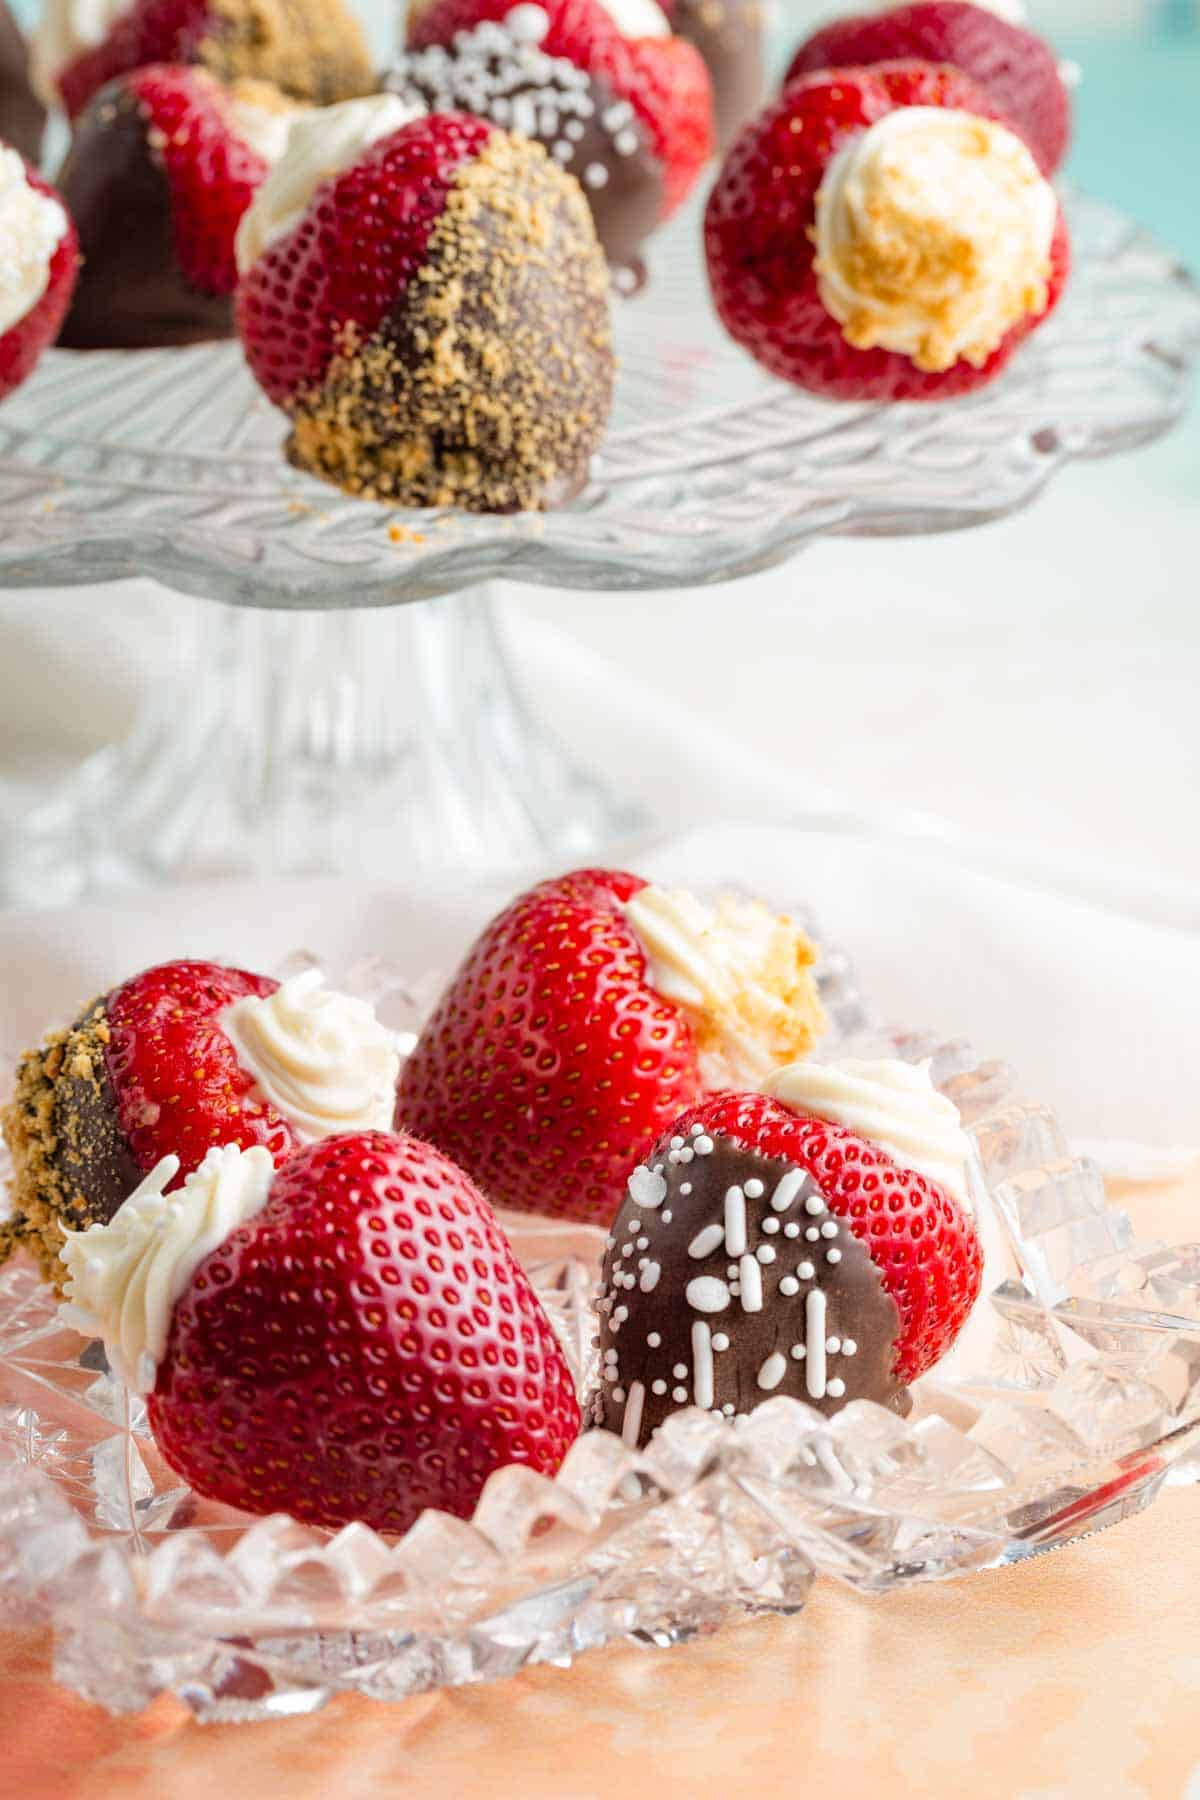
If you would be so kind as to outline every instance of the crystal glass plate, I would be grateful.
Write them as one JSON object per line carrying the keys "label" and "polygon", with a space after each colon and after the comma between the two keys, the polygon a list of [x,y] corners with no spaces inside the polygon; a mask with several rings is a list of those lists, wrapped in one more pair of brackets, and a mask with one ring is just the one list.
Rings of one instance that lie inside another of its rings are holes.
{"label": "crystal glass plate", "polygon": [[[398,1542],[357,1525],[325,1534],[280,1516],[258,1521],[195,1497],[165,1466],[148,1434],[143,1406],[111,1378],[101,1346],[59,1326],[51,1293],[22,1265],[0,1274],[0,1599],[21,1619],[41,1615],[55,1626],[58,1678],[109,1709],[134,1709],[171,1690],[204,1719],[247,1719],[315,1710],[341,1689],[394,1700],[433,1688],[501,1678],[537,1661],[562,1661],[617,1638],[667,1647],[745,1611],[799,1612],[818,1573],[872,1592],[1001,1565],[1063,1544],[1144,1508],[1164,1485],[1200,1475],[1200,1248],[1137,1244],[1127,1215],[1108,1208],[1099,1174],[1070,1152],[1051,1113],[1022,1094],[1012,1071],[963,1045],[872,1028],[845,957],[827,956],[821,980],[833,1027],[825,1054],[884,1053],[930,1062],[936,1086],[958,1104],[973,1143],[972,1186],[986,1252],[985,1292],[950,1357],[916,1385],[910,1419],[858,1401],[829,1421],[799,1402],[778,1396],[735,1425],[694,1409],[675,1415],[642,1453],[599,1431],[581,1436],[554,1481],[515,1466],[493,1475],[470,1522],[430,1511]],[[505,1222],[559,1333],[582,1392],[592,1380],[595,1282],[602,1232],[524,1217]],[[391,1026],[412,1029],[421,1011],[410,987],[376,964],[363,964],[341,984],[373,995]]]}
{"label": "crystal glass plate", "polygon": [[851,406],[813,400],[766,375],[723,333],[707,301],[697,207],[688,208],[652,247],[652,278],[643,294],[614,308],[621,371],[612,427],[581,500],[563,513],[505,518],[402,512],[352,499],[289,468],[280,453],[285,424],[253,387],[235,343],[149,352],[55,353],[0,412],[0,580],[7,586],[86,582],[139,573],[207,598],[268,607],[371,606],[432,597],[495,576],[573,587],[670,587],[715,582],[772,565],[824,533],[905,533],[963,527],[1024,505],[1068,457],[1108,453],[1157,436],[1185,404],[1188,356],[1200,341],[1200,298],[1174,259],[1113,210],[1076,193],[1068,197],[1076,269],[1064,304],[1003,377],[976,397],[938,406]]}

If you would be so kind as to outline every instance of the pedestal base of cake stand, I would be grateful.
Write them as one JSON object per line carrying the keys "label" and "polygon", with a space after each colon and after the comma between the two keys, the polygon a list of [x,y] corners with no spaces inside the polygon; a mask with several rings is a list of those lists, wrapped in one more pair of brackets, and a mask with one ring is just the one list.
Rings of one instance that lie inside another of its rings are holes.
{"label": "pedestal base of cake stand", "polygon": [[646,823],[637,811],[575,766],[529,712],[504,651],[490,591],[483,586],[444,599],[382,610],[295,613],[203,607],[125,740],[90,759],[73,779],[27,816],[0,855],[0,897],[10,905],[58,904],[181,875],[356,873],[380,879],[448,868],[483,876],[546,855],[581,860]]}

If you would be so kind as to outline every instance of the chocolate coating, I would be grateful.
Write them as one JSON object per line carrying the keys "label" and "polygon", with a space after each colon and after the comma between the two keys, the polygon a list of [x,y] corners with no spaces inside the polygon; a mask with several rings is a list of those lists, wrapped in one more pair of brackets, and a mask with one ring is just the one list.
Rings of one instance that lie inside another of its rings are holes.
{"label": "chocolate coating", "polygon": [[676,0],[670,16],[674,32],[694,45],[708,66],[713,84],[718,142],[724,148],[760,106],[765,88],[764,11],[762,0]]}
{"label": "chocolate coating", "polygon": [[[854,1399],[867,1399],[904,1413],[909,1395],[892,1371],[900,1317],[867,1250],[843,1221],[828,1213],[814,1179],[791,1162],[746,1149],[727,1137],[694,1135],[685,1140],[691,1159],[671,1161],[672,1139],[662,1140],[635,1176],[614,1225],[603,1271],[600,1316],[601,1381],[589,1404],[589,1420],[642,1445],[672,1412],[697,1404],[726,1415],[745,1414],[775,1395],[790,1395],[829,1416]],[[726,1196],[738,1192],[745,1221],[745,1248],[727,1236]],[[711,1393],[705,1390],[704,1368],[711,1360]]]}
{"label": "chocolate coating", "polygon": [[46,119],[45,109],[32,90],[29,79],[27,45],[7,5],[0,0],[0,139],[15,148],[35,166],[39,160]]}
{"label": "chocolate coating", "polygon": [[615,95],[608,85],[565,59],[550,57],[500,24],[485,24],[448,46],[403,53],[385,79],[384,87],[406,100],[424,103],[431,112],[462,111],[541,142],[557,163],[581,182],[605,256],[614,269],[636,268],[640,247],[661,220],[664,201],[663,169],[633,108]]}
{"label": "chocolate coating", "polygon": [[232,298],[201,294],[184,279],[176,257],[174,224],[168,179],[151,146],[145,120],[137,101],[118,79],[95,96],[76,123],[71,149],[57,184],[79,232],[83,261],[74,298],[60,341],[72,348],[134,348],[181,345],[233,335]]}
{"label": "chocolate coating", "polygon": [[0,1116],[13,1163],[12,1212],[0,1229],[0,1262],[20,1248],[34,1255],[51,1281],[60,1282],[62,1271],[58,1258],[65,1229],[80,1230],[93,1223],[107,1223],[143,1177],[119,1124],[117,1101],[108,1071],[106,999],[94,1001],[68,1030],[53,1033],[19,1064],[14,1098]]}

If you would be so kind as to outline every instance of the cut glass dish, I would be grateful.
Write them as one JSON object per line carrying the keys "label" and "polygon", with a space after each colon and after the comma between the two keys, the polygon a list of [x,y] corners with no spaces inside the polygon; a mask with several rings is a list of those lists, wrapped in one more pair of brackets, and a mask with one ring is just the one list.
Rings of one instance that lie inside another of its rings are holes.
{"label": "cut glass dish", "polygon": [[[1062,1545],[1142,1509],[1167,1482],[1191,1482],[1200,1472],[1200,1247],[1136,1243],[1128,1216],[1109,1208],[1098,1172],[1070,1152],[1049,1110],[1023,1095],[1012,1071],[963,1045],[873,1027],[844,956],[826,957],[821,982],[833,1028],[822,1055],[887,1054],[929,1063],[937,1087],[956,1101],[973,1144],[971,1184],[986,1253],[985,1290],[952,1354],[916,1385],[910,1419],[859,1401],[828,1421],[798,1401],[777,1396],[734,1425],[695,1409],[676,1414],[640,1453],[603,1431],[583,1434],[553,1481],[516,1466],[493,1475],[470,1522],[428,1511],[402,1540],[386,1541],[359,1524],[331,1535],[279,1516],[257,1521],[194,1496],[158,1457],[141,1404],[111,1377],[100,1345],[58,1325],[53,1297],[26,1265],[0,1273],[0,1596],[14,1615],[52,1623],[58,1679],[112,1710],[134,1709],[169,1690],[205,1719],[249,1719],[314,1710],[344,1689],[391,1701],[443,1686],[498,1679],[536,1662],[562,1662],[615,1639],[668,1647],[747,1612],[799,1612],[818,1574],[873,1592],[998,1566]],[[595,1282],[604,1233],[592,1228],[517,1216],[505,1221],[584,1391],[592,1374]],[[402,1034],[419,1024],[420,1008],[400,976],[369,962],[344,976]]]}
{"label": "cut glass dish", "polygon": [[707,299],[698,209],[690,206],[651,248],[652,278],[642,294],[613,308],[619,375],[613,421],[587,489],[573,506],[553,514],[506,517],[403,511],[350,498],[287,465],[279,451],[287,426],[254,386],[235,343],[141,352],[54,353],[0,412],[0,580],[6,586],[89,582],[138,573],[203,597],[258,607],[359,607],[425,599],[496,577],[578,588],[667,588],[716,582],[771,566],[821,535],[931,532],[994,519],[1029,501],[1067,459],[1128,448],[1164,432],[1186,404],[1188,358],[1200,341],[1200,298],[1177,262],[1121,214],[1076,192],[1065,197],[1073,241],[1073,278],[1062,305],[998,380],[973,397],[941,405],[847,405],[814,399],[768,376],[724,334]]}

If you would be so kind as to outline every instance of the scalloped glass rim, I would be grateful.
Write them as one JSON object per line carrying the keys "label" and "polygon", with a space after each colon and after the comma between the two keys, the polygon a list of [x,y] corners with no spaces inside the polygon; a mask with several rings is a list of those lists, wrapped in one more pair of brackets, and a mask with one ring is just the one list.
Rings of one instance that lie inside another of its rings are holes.
{"label": "scalloped glass rim", "polygon": [[1026,504],[1067,459],[1133,447],[1167,430],[1186,405],[1189,359],[1200,344],[1200,296],[1176,260],[1121,214],[1079,193],[1066,193],[1076,264],[1065,302],[998,381],[976,396],[942,405],[874,408],[815,401],[766,375],[724,335],[707,302],[697,206],[690,206],[651,246],[652,279],[643,295],[614,308],[621,367],[613,423],[588,488],[573,507],[554,514],[496,518],[405,512],[350,499],[288,467],[278,452],[284,424],[253,387],[234,343],[149,352],[55,352],[0,411],[0,580],[7,586],[74,584],[142,574],[198,596],[262,607],[378,606],[427,598],[497,576],[575,588],[666,588],[715,582],[777,564],[820,535],[932,532],[983,522]]}
{"label": "scalloped glass rim", "polygon": [[[1122,1518],[1148,1504],[1163,1484],[1200,1475],[1200,1246],[1137,1245],[1127,1215],[1109,1208],[1096,1170],[1070,1153],[1049,1110],[1020,1097],[1012,1071],[961,1044],[872,1028],[846,958],[833,953],[822,962],[822,990],[834,1027],[826,1053],[892,1054],[929,1062],[936,1085],[958,1104],[974,1145],[972,1186],[987,1255],[986,1291],[951,1357],[917,1385],[908,1421],[862,1401],[828,1421],[796,1400],[775,1397],[734,1426],[695,1409],[676,1415],[640,1454],[606,1432],[585,1432],[553,1481],[514,1466],[492,1477],[471,1523],[430,1511],[401,1541],[386,1542],[359,1524],[331,1536],[280,1517],[257,1521],[192,1496],[157,1457],[140,1404],[110,1379],[101,1348],[56,1325],[54,1300],[26,1266],[0,1274],[0,1362],[8,1402],[0,1407],[0,1602],[54,1624],[58,1678],[112,1710],[134,1709],[169,1689],[205,1718],[247,1719],[311,1710],[348,1688],[382,1699],[505,1676],[532,1662],[565,1660],[614,1639],[668,1646],[746,1611],[798,1612],[819,1572],[873,1592],[1016,1561]],[[594,1360],[592,1292],[604,1235],[592,1228],[516,1217],[506,1221],[584,1389]],[[341,984],[372,995],[394,1028],[413,1028],[422,1009],[400,978],[367,962]]]}

